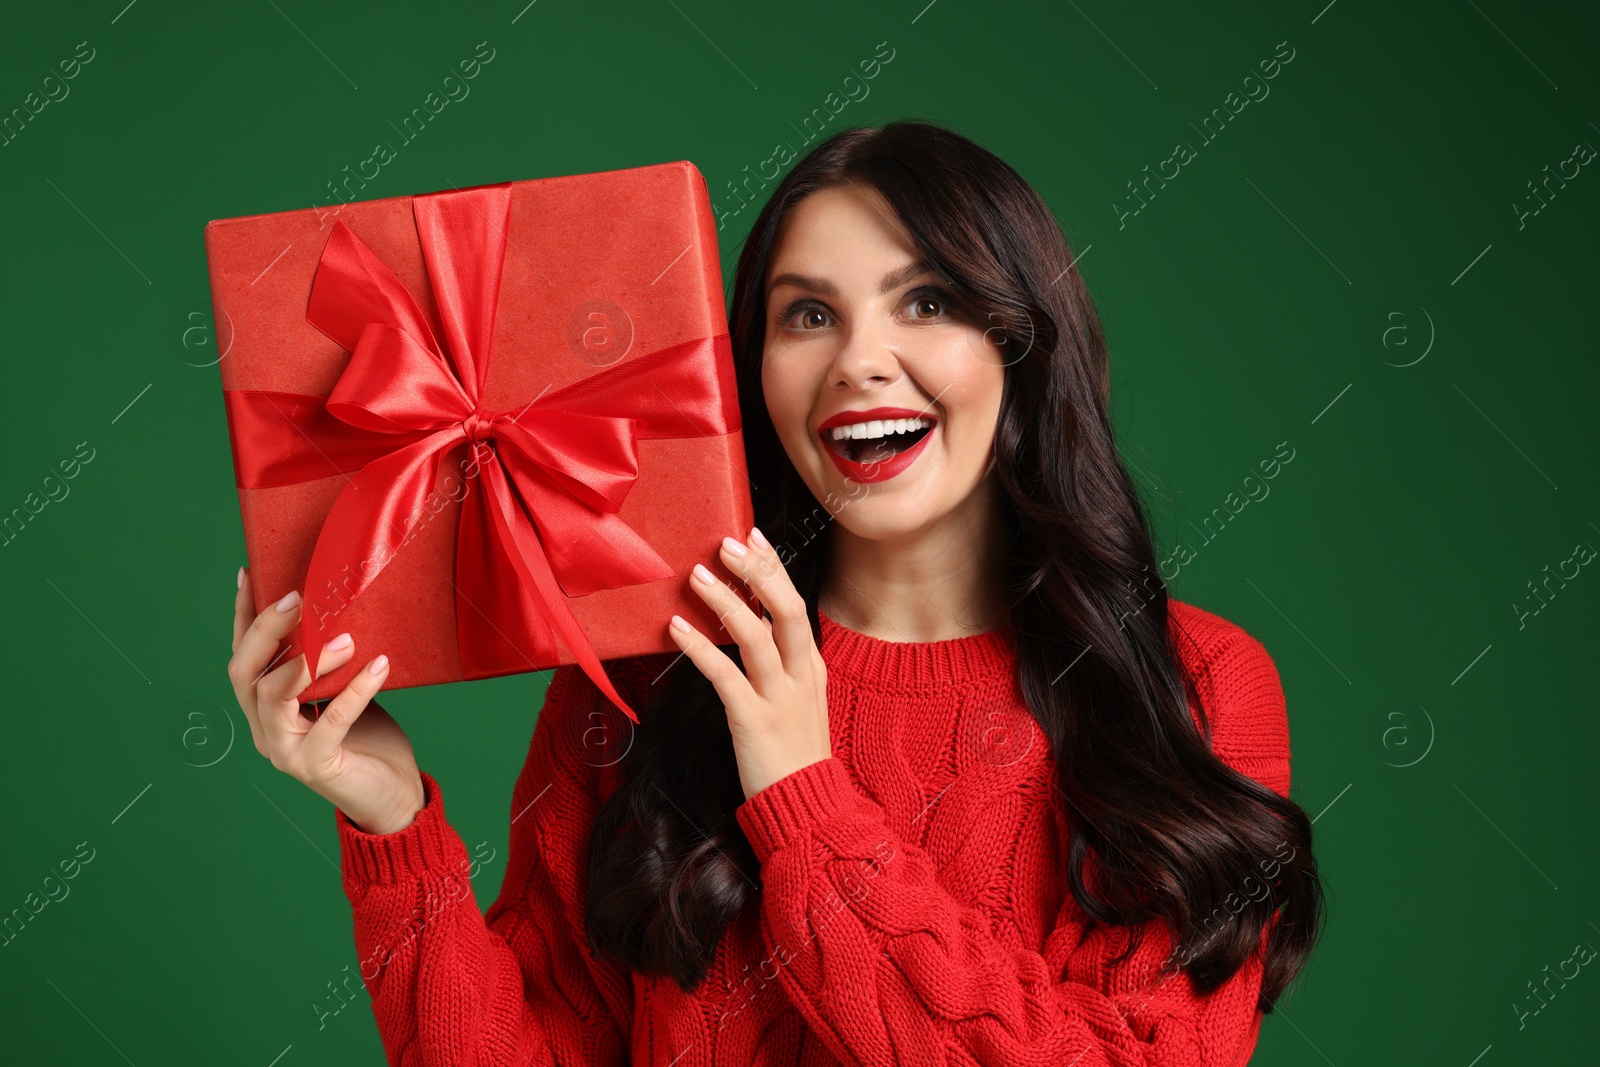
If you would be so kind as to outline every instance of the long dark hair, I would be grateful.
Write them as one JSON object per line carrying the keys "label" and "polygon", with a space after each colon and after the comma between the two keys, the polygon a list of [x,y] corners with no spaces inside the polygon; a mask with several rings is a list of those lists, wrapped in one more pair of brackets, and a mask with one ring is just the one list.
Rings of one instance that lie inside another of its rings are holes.
{"label": "long dark hair", "polygon": [[[1127,959],[1152,918],[1165,920],[1175,946],[1165,970],[1186,969],[1199,993],[1211,992],[1235,973],[1267,937],[1259,1009],[1269,1013],[1320,936],[1324,899],[1311,848],[1312,824],[1300,806],[1231,767],[1210,750],[1210,721],[1177,650],[1144,507],[1118,456],[1108,415],[1109,375],[1104,334],[1072,253],[1046,203],[1014,169],[972,141],[935,123],[905,121],[841,131],[818,145],[776,186],[741,250],[729,314],[756,520],[784,559],[820,642],[817,602],[827,564],[832,519],[798,477],[767,415],[760,378],[765,334],[765,276],[781,224],[804,196],[852,182],[883,194],[928,266],[1008,356],[994,448],[1002,509],[1014,541],[999,588],[1016,644],[1019,687],[1050,744],[1073,819],[1065,872],[1070,892],[1092,922],[1129,927]],[[644,712],[618,785],[598,813],[590,841],[585,923],[591,947],[641,972],[671,975],[686,992],[703,982],[719,937],[758,891],[760,865],[732,814],[743,799],[723,704],[701,673],[682,658]],[[1187,707],[1201,708],[1204,737]]]}

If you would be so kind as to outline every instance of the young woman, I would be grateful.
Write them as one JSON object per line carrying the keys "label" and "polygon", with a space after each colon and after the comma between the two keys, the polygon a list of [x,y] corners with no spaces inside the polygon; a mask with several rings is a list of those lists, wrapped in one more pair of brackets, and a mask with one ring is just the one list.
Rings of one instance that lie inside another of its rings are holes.
{"label": "young woman", "polygon": [[[372,701],[387,668],[380,655],[313,724],[295,699],[310,681],[302,657],[261,676],[299,616],[295,598],[250,620],[248,593],[238,594],[231,676],[262,753],[334,804],[363,980],[392,1064],[915,1064],[1236,1065],[1249,1060],[1261,1020],[1306,961],[1321,928],[1322,900],[1307,815],[1288,798],[1290,754],[1283,689],[1265,648],[1235,624],[1168,596],[1136,488],[1120,465],[1107,412],[1109,378],[1104,336],[1070,250],[1044,202],[1013,169],[966,138],[929,123],[843,131],[814,148],[774,190],[741,252],[730,313],[758,528],[732,537],[690,583],[721,615],[726,634],[661,619],[683,652],[611,662],[607,671],[643,722],[636,730],[575,667],[556,670],[513,796],[510,856],[498,899],[480,915],[464,846],[399,727]],[[355,655],[346,635],[323,655],[330,670]],[[759,598],[758,616],[733,591],[741,581]]]}

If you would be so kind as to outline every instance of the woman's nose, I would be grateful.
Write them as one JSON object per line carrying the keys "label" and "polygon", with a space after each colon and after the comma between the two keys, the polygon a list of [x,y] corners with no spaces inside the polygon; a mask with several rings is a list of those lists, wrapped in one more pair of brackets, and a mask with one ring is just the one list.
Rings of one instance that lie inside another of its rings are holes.
{"label": "woman's nose", "polygon": [[851,327],[830,371],[830,384],[852,388],[861,388],[871,384],[886,384],[897,380],[902,372],[898,355],[892,348],[888,337],[881,331],[868,327]]}

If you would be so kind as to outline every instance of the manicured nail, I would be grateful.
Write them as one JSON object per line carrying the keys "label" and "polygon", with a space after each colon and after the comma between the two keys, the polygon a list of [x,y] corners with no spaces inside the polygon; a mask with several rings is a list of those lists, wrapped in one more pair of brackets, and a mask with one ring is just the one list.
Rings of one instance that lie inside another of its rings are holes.
{"label": "manicured nail", "polygon": [[697,563],[693,570],[693,575],[695,579],[706,585],[713,585],[716,580],[710,571],[701,564]]}
{"label": "manicured nail", "polygon": [[348,632],[338,635],[324,646],[326,651],[340,651],[350,646],[353,642],[350,634]]}
{"label": "manicured nail", "polygon": [[238,571],[237,575],[236,586],[237,589],[242,589],[244,578],[244,568],[241,566]]}
{"label": "manicured nail", "polygon": [[670,623],[673,628],[681,632],[686,633],[691,632],[691,627],[685,620],[678,615],[674,614],[671,618]]}
{"label": "manicured nail", "polygon": [[748,551],[745,545],[736,539],[730,536],[726,536],[723,540],[722,545],[729,553],[737,557],[743,557],[747,555]]}
{"label": "manicured nail", "polygon": [[300,595],[298,591],[291,591],[280,600],[276,605],[276,609],[282,613],[286,613],[294,608],[300,602]]}
{"label": "manicured nail", "polygon": [[369,673],[375,676],[382,674],[388,666],[388,659],[386,655],[380,655],[371,664],[369,668]]}
{"label": "manicured nail", "polygon": [[751,542],[757,547],[764,550],[769,550],[771,546],[758,527],[752,527],[750,538]]}

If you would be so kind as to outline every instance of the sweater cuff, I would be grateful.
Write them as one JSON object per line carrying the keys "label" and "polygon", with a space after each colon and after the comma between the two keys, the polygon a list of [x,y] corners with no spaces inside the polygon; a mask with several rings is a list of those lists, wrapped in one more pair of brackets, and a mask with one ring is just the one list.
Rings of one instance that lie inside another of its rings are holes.
{"label": "sweater cuff", "polygon": [[856,791],[847,768],[837,757],[830,756],[793,772],[762,790],[738,807],[735,814],[759,861],[764,863],[772,853],[840,813],[858,808],[866,799]]}
{"label": "sweater cuff", "polygon": [[466,850],[458,835],[445,819],[442,795],[438,782],[425,771],[419,771],[424,786],[425,802],[410,825],[401,830],[386,834],[369,833],[358,828],[341,809],[335,808],[343,869],[347,878],[363,886],[413,880],[429,873],[440,873],[467,866]]}

